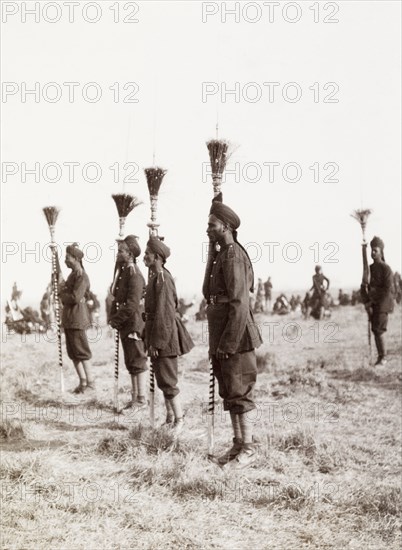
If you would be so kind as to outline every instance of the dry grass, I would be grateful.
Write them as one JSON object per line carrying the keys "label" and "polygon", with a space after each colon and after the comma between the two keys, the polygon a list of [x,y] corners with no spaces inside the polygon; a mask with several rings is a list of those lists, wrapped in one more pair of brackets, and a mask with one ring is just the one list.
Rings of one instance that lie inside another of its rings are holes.
{"label": "dry grass", "polygon": [[[319,342],[313,342],[313,321],[297,320],[303,335],[295,344],[282,339],[282,326],[273,342],[265,342],[257,354],[259,377],[256,392],[258,408],[249,421],[255,423],[257,459],[253,467],[238,474],[226,472],[206,458],[206,419],[204,411],[208,393],[208,360],[200,323],[190,322],[188,327],[198,345],[181,363],[184,379],[181,385],[187,423],[181,439],[176,442],[166,428],[150,429],[147,411],[117,415],[113,411],[113,341],[106,336],[93,346],[97,391],[96,397],[75,399],[68,391],[62,400],[58,389],[57,353],[54,345],[28,339],[24,343],[13,337],[3,346],[1,439],[3,446],[0,474],[3,481],[1,548],[8,549],[187,549],[301,549],[324,548],[395,549],[400,547],[401,370],[400,309],[391,318],[387,336],[391,359],[386,367],[375,368],[368,365],[364,313],[358,308],[339,308],[330,320],[339,324],[338,342],[327,343],[325,324],[320,324]],[[218,402],[216,413],[216,452],[226,449],[231,438],[229,418]],[[122,367],[120,396],[122,404],[130,399],[128,374]],[[72,365],[65,365],[66,387],[73,388],[76,383]],[[163,401],[158,392],[156,409],[159,425],[164,420]],[[262,323],[273,318],[261,316]],[[278,319],[284,325],[289,319]]]}

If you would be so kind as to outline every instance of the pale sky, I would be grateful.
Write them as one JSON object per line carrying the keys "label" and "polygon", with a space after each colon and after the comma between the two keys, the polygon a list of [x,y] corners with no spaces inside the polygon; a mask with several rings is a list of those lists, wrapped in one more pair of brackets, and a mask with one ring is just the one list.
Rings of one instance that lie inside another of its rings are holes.
{"label": "pale sky", "polygon": [[[257,277],[272,277],[275,291],[309,288],[317,259],[334,287],[358,288],[361,278],[361,230],[349,213],[361,206],[374,209],[368,224],[368,238],[378,234],[385,242],[385,256],[393,271],[401,271],[400,94],[400,3],[396,1],[296,2],[290,10],[283,1],[270,16],[266,2],[239,3],[238,22],[223,10],[235,7],[235,2],[120,2],[119,14],[113,1],[92,2],[96,7],[75,9],[74,22],[69,22],[68,2],[41,2],[36,21],[22,10],[32,8],[35,2],[2,2],[2,299],[9,297],[14,279],[23,290],[23,302],[38,303],[50,277],[50,263],[43,258],[50,235],[41,207],[55,204],[61,208],[55,236],[65,252],[64,242],[78,241],[93,261],[85,263],[93,291],[103,298],[111,281],[114,263],[113,244],[118,232],[118,215],[110,194],[126,191],[142,199],[145,203],[127,217],[126,232],[139,235],[143,251],[148,237],[149,199],[143,168],[152,165],[154,149],[157,164],[168,170],[161,188],[158,209],[160,231],[173,252],[167,266],[176,278],[179,293],[189,298],[200,295],[204,268],[202,249],[212,191],[211,178],[202,174],[209,157],[205,142],[213,136],[219,118],[219,136],[235,145],[228,167],[229,173],[223,186],[224,201],[240,215],[239,241],[248,246]],[[122,183],[126,161],[139,167],[135,182]],[[99,181],[84,181],[96,177],[88,162],[100,167]],[[39,181],[23,169],[32,170],[39,162]],[[74,101],[69,102],[69,84],[76,81]],[[78,163],[71,183],[67,163]],[[40,96],[24,95],[24,89],[35,89],[35,81]],[[103,94],[97,103],[84,100],[91,97],[98,90]],[[122,18],[131,16],[139,23],[123,23]],[[278,243],[271,257],[268,242]],[[112,181],[119,164],[120,182]],[[206,82],[212,94],[203,96]],[[122,102],[129,97],[139,102]],[[60,92],[59,100],[50,102]]]}

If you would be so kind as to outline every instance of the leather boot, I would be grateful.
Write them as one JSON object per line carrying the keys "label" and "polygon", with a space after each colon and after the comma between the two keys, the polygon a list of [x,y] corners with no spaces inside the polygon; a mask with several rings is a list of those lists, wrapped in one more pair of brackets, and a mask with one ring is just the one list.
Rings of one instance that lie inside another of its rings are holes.
{"label": "leather boot", "polygon": [[218,458],[218,463],[222,465],[224,465],[233,460],[237,457],[241,450],[242,450],[243,444],[242,440],[235,437],[234,439],[233,437],[233,444],[231,448],[225,453],[219,457]]}
{"label": "leather boot", "polygon": [[180,398],[178,394],[172,399],[170,400],[170,404],[172,408],[174,416],[174,422],[172,430],[174,436],[177,437],[181,432],[184,426],[184,417],[183,413]]}
{"label": "leather boot", "polygon": [[235,458],[226,465],[225,470],[232,471],[236,471],[241,470],[247,468],[254,463],[257,457],[257,453],[256,453],[253,444],[243,444],[242,449]]}
{"label": "leather boot", "polygon": [[165,422],[162,426],[171,427],[171,426],[174,422],[174,413],[171,404],[171,400],[165,398],[166,413],[166,417]]}

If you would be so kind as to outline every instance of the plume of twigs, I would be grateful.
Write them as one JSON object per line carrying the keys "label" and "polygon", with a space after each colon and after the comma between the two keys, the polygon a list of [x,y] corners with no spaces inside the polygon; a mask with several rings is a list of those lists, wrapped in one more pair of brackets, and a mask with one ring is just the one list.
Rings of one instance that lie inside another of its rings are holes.
{"label": "plume of twigs", "polygon": [[128,215],[131,211],[142,203],[138,198],[131,195],[122,193],[123,194],[113,194],[112,197],[116,205],[119,217],[119,238],[123,237],[124,233],[125,220]]}
{"label": "plume of twigs", "polygon": [[144,169],[150,196],[153,197],[157,197],[164,177],[167,172],[168,171],[159,167],[152,167]]}
{"label": "plume of twigs", "polygon": [[209,153],[211,168],[212,172],[213,186],[214,196],[218,195],[221,191],[222,175],[225,169],[227,161],[230,155],[228,154],[229,144],[227,141],[223,140],[213,139],[206,143]]}
{"label": "plume of twigs", "polygon": [[209,153],[210,160],[212,172],[213,175],[222,175],[225,169],[227,161],[229,157],[228,153],[229,143],[224,140],[213,139],[207,142],[207,146]]}
{"label": "plume of twigs", "polygon": [[157,210],[158,194],[164,177],[167,172],[168,171],[164,169],[159,167],[153,167],[144,169],[145,174],[149,191],[151,206],[151,222],[147,224],[150,229],[150,235],[154,235],[154,236],[158,234],[157,214]]}
{"label": "plume of twigs", "polygon": [[358,210],[354,210],[351,215],[352,217],[358,221],[362,229],[363,235],[363,239],[365,242],[365,232],[368,218],[372,212],[372,210],[370,209],[362,209]]}
{"label": "plume of twigs", "polygon": [[43,210],[45,216],[52,235],[53,237],[53,232],[60,210],[58,207],[54,206],[47,206],[49,207],[44,207]]}
{"label": "plume of twigs", "polygon": [[116,205],[119,217],[125,217],[136,207],[143,203],[140,200],[133,196],[128,194],[123,193],[121,194],[113,194],[112,197]]}

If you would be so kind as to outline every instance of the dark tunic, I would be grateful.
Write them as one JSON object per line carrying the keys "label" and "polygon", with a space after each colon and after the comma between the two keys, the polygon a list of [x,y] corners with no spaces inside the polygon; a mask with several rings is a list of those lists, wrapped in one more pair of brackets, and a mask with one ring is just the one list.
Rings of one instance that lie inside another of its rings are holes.
{"label": "dark tunic", "polygon": [[[115,280],[112,286],[114,295],[109,320],[111,326],[119,330],[124,354],[125,364],[127,369],[131,375],[136,375],[147,370],[146,363],[147,359],[144,347],[144,343],[141,339],[144,327],[144,323],[142,315],[144,310],[143,303],[143,299],[145,288],[145,280],[138,266],[135,264],[128,266],[122,266],[116,269],[115,276]],[[133,333],[137,333],[137,340],[130,336]]]}
{"label": "dark tunic", "polygon": [[167,357],[180,356],[190,351],[194,346],[192,339],[178,317],[179,317],[177,310],[178,302],[175,284],[172,276],[169,271],[164,268],[162,272],[152,277],[147,285],[145,299],[145,340],[147,349],[151,346],[159,351],[159,357]]}
{"label": "dark tunic", "polygon": [[[209,329],[209,351],[211,355],[215,355],[218,348],[223,352],[232,354],[251,350],[260,346],[262,342],[258,328],[254,321],[253,314],[250,306],[249,291],[253,283],[253,274],[249,259],[240,245],[235,242],[220,248],[214,259],[211,270],[207,272],[207,278],[204,283],[203,292],[206,299],[209,303],[211,296],[218,296],[216,304],[210,304],[207,309],[207,313]],[[219,303],[220,299],[228,300],[224,303]]]}
{"label": "dark tunic", "polygon": [[89,291],[90,285],[88,276],[83,269],[81,275],[74,271],[71,272],[60,292],[60,299],[63,305],[62,320],[62,324],[65,329],[78,329],[85,330],[89,328],[91,324],[88,308],[86,303],[85,294]]}
{"label": "dark tunic", "polygon": [[119,330],[122,340],[130,333],[135,332],[141,336],[144,328],[144,323],[142,315],[144,309],[141,301],[143,297],[145,288],[145,280],[140,270],[136,264],[128,267],[123,266],[117,273],[116,285],[114,289],[114,300],[111,307],[110,322],[113,327]]}
{"label": "dark tunic", "polygon": [[370,279],[368,295],[369,300],[373,306],[373,310],[379,313],[388,313],[392,312],[394,307],[393,292],[393,274],[391,269],[384,261],[379,263],[374,263],[370,265]]}

